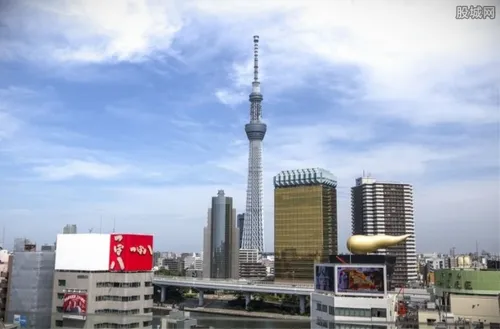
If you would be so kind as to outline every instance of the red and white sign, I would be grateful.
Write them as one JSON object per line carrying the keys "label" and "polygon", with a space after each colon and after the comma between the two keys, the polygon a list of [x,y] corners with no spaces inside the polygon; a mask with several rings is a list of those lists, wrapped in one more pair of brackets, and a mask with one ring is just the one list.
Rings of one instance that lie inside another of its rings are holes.
{"label": "red and white sign", "polygon": [[124,272],[151,271],[153,267],[153,235],[131,234],[58,234],[57,241],[55,270],[86,271],[111,271]]}
{"label": "red and white sign", "polygon": [[63,318],[69,318],[73,319],[86,320],[87,304],[87,294],[83,293],[65,293],[63,300]]}
{"label": "red and white sign", "polygon": [[121,234],[111,234],[110,244],[109,269],[111,271],[121,271],[125,272],[144,271],[148,271],[152,270],[153,264],[153,237],[149,235]]}

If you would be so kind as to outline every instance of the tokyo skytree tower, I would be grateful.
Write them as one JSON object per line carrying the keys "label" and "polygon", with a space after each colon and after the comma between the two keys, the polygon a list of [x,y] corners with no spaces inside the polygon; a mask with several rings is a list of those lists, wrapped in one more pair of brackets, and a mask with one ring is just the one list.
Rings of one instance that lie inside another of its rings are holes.
{"label": "tokyo skytree tower", "polygon": [[262,155],[262,144],[267,128],[266,124],[261,122],[262,112],[261,104],[263,97],[260,91],[260,83],[258,79],[258,50],[259,36],[254,36],[254,79],[252,83],[252,91],[249,96],[250,104],[250,122],[244,126],[249,142],[248,182],[247,187],[246,210],[244,218],[242,245],[242,249],[258,249],[260,253],[264,251],[263,238],[263,178]]}

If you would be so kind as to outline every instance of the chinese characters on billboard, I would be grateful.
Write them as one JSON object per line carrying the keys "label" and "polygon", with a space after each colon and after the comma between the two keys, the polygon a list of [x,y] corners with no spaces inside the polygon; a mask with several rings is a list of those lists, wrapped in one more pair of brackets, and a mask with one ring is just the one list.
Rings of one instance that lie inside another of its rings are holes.
{"label": "chinese characters on billboard", "polygon": [[384,295],[386,292],[386,287],[385,270],[384,266],[366,266],[368,267],[345,265],[337,265],[336,270],[337,294],[369,295]]}
{"label": "chinese characters on billboard", "polygon": [[335,290],[334,264],[315,264],[315,276],[314,280],[315,290],[318,291],[329,292],[333,293]]}
{"label": "chinese characters on billboard", "polygon": [[86,319],[87,303],[87,294],[83,293],[68,293],[64,295],[63,302],[63,318],[67,318],[84,320]]}
{"label": "chinese characters on billboard", "polygon": [[110,249],[109,271],[116,271],[129,272],[140,271],[151,271],[153,267],[153,239],[152,235],[119,234],[118,234],[111,234]]}

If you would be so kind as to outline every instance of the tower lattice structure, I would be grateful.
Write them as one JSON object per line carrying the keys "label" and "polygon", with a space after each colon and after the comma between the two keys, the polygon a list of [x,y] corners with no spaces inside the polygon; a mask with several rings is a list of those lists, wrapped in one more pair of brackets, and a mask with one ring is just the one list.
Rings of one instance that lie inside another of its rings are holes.
{"label": "tower lattice structure", "polygon": [[254,36],[254,78],[252,84],[252,91],[249,96],[250,106],[250,122],[244,126],[249,142],[248,180],[247,185],[246,211],[244,219],[242,249],[257,249],[263,253],[264,246],[263,242],[264,238],[263,229],[263,174],[262,157],[263,153],[262,146],[267,129],[266,124],[261,121],[262,117],[262,107],[261,103],[263,99],[260,89],[260,83],[258,77],[259,70],[258,61],[258,50],[259,36]]}

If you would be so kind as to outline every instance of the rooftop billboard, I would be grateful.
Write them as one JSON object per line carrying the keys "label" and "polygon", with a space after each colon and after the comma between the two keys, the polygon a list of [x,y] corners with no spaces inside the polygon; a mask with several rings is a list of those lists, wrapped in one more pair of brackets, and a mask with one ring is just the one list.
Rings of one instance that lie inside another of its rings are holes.
{"label": "rooftop billboard", "polygon": [[314,269],[314,287],[315,291],[319,292],[334,293],[335,291],[335,283],[334,264],[315,264]]}
{"label": "rooftop billboard", "polygon": [[335,265],[335,279],[336,285],[335,290],[335,294],[340,295],[365,296],[382,296],[387,293],[386,272],[385,266],[381,265],[349,265]]}
{"label": "rooftop billboard", "polygon": [[57,246],[56,253],[55,270],[88,271],[105,271],[126,272],[151,271],[153,266],[153,235],[131,234],[59,234],[57,237]]}

